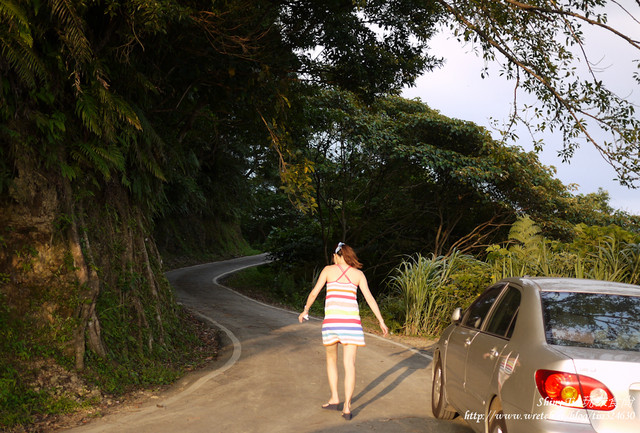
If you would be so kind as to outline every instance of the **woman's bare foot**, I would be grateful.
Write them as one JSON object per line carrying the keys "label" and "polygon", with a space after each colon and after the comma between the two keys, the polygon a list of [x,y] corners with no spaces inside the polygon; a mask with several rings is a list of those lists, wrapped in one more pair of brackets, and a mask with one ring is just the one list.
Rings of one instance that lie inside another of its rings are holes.
{"label": "woman's bare foot", "polygon": [[347,420],[351,420],[352,417],[350,405],[350,402],[345,402],[342,413],[342,417],[346,419]]}
{"label": "woman's bare foot", "polygon": [[330,400],[329,402],[323,405],[322,406],[323,409],[335,410],[339,410],[339,402],[335,402],[335,403]]}

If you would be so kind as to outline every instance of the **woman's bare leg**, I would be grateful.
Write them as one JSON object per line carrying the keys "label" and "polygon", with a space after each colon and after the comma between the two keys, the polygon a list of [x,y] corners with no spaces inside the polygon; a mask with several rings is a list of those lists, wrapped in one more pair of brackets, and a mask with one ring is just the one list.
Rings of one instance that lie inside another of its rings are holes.
{"label": "woman's bare leg", "polygon": [[344,386],[345,388],[345,401],[343,411],[343,413],[351,413],[351,401],[355,387],[355,377],[356,379],[355,365],[357,350],[358,346],[348,344],[343,346],[343,358],[345,374]]}
{"label": "woman's bare leg", "polygon": [[326,352],[327,374],[331,393],[331,397],[328,402],[330,404],[335,404],[339,403],[338,384],[338,369],[337,365],[338,355],[338,343],[329,346],[325,346]]}

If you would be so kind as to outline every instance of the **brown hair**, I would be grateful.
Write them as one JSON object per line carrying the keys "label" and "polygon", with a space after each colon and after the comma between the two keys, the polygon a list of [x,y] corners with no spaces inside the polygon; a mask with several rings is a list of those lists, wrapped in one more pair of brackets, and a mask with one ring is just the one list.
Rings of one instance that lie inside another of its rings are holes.
{"label": "brown hair", "polygon": [[349,246],[342,243],[338,243],[339,247],[336,249],[338,250],[335,254],[344,258],[345,261],[348,265],[357,269],[360,269],[364,266],[359,261],[357,256],[354,250]]}

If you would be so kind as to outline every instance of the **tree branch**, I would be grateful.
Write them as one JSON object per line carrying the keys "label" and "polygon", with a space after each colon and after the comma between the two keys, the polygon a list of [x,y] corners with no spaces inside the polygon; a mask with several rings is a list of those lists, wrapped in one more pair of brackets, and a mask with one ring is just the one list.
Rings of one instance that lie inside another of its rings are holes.
{"label": "tree branch", "polygon": [[[599,124],[619,134],[624,135],[619,129],[594,115],[573,105],[565,98],[558,91],[548,80],[522,61],[507,47],[505,42],[500,43],[464,16],[461,11],[445,0],[436,0],[466,28],[474,32],[486,43],[494,49],[504,55],[507,60],[524,71],[532,78],[543,86],[560,106],[564,108],[575,123],[578,129],[597,150],[603,158],[614,168],[615,156],[596,141],[586,128],[583,120],[578,117],[578,113],[594,120]],[[575,17],[596,25],[606,28],[619,35],[624,35],[607,26],[577,14],[561,10],[556,11],[522,3],[512,0],[504,0],[524,10],[534,10],[547,13],[562,14]],[[629,38],[624,38],[632,43],[635,47],[640,49],[640,46]]]}
{"label": "tree branch", "polygon": [[556,7],[555,9],[545,8],[533,5],[523,3],[513,0],[504,0],[505,2],[513,5],[521,9],[539,12],[546,14],[552,14],[557,15],[570,16],[587,23],[607,30],[631,44],[635,48],[640,50],[640,41],[635,40],[625,34],[606,24],[589,18],[583,15],[563,9],[554,1],[552,1]]}

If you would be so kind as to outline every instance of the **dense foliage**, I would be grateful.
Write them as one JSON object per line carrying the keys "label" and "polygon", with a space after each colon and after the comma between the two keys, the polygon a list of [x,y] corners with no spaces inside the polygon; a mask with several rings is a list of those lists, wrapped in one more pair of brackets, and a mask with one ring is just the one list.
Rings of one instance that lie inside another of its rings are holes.
{"label": "dense foliage", "polygon": [[[609,208],[607,194],[603,192],[586,196],[576,196],[554,176],[554,170],[541,164],[535,154],[494,140],[487,131],[473,123],[446,117],[419,101],[393,97],[379,98],[374,104],[363,104],[349,92],[324,91],[309,97],[304,109],[305,127],[290,131],[302,154],[313,163],[314,171],[309,174],[315,191],[316,213],[306,215],[288,213],[282,199],[275,215],[266,210],[274,208],[279,194],[275,185],[260,192],[261,210],[253,215],[252,225],[263,226],[270,222],[277,227],[269,236],[268,249],[290,269],[293,263],[317,263],[320,257],[330,260],[329,253],[339,239],[355,246],[362,257],[374,282],[380,284],[402,255],[413,253],[448,255],[454,250],[483,256],[486,246],[507,236],[510,224],[523,215],[530,215],[549,237],[567,241],[573,237],[575,224],[603,225],[616,224],[627,229],[638,230],[638,218]],[[296,269],[309,277],[313,266],[303,266]],[[263,177],[262,185],[270,181]]]}
{"label": "dense foliage", "polygon": [[489,254],[484,261],[455,251],[448,257],[424,257],[420,255],[404,260],[391,275],[390,282],[392,290],[382,303],[382,308],[394,330],[411,335],[426,335],[437,336],[450,322],[451,314],[456,307],[465,308],[490,284],[503,278],[522,275],[595,279],[640,284],[640,233],[627,231],[613,225],[607,227],[578,224],[574,230],[575,237],[568,243],[543,237],[539,228],[528,216],[517,220],[512,226],[507,241],[488,247]]}
{"label": "dense foliage", "polygon": [[[408,0],[389,8],[385,2],[372,2],[362,8],[351,2],[221,1],[195,1],[1,0],[0,5],[0,280],[2,323],[13,324],[2,330],[0,409],[4,423],[22,423],[34,412],[48,411],[27,393],[37,359],[50,358],[64,367],[76,370],[108,392],[120,392],[132,386],[167,380],[180,373],[163,364],[179,360],[191,329],[184,322],[163,274],[163,258],[197,254],[209,258],[242,254],[249,249],[240,232],[239,220],[253,202],[247,178],[264,163],[275,166],[275,174],[301,208],[313,208],[308,182],[299,174],[310,168],[305,160],[299,160],[286,130],[298,98],[321,83],[342,86],[369,100],[413,82],[416,76],[438,62],[427,55],[425,46],[439,15],[435,7]],[[308,50],[322,44],[325,50],[321,56],[309,56]],[[390,33],[388,38],[377,37],[373,24]],[[18,413],[15,405],[25,408],[18,418],[4,418],[4,414]],[[12,394],[25,395],[25,399],[11,399]]]}

